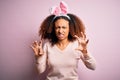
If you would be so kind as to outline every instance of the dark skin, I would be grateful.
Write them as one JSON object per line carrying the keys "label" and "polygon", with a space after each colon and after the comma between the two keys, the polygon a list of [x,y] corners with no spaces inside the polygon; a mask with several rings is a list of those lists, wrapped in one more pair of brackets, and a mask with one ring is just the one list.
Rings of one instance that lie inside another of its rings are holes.
{"label": "dark skin", "polygon": [[[76,37],[78,41],[79,45],[76,49],[77,50],[82,52],[84,54],[82,55],[87,55],[87,45],[89,41],[90,40],[86,39],[85,33],[84,35],[81,31],[82,37],[78,37],[77,35],[73,36]],[[43,53],[42,44],[42,40],[39,42],[36,41],[32,43],[34,44],[30,46],[32,47],[32,48],[35,54],[35,56],[41,56]]]}
{"label": "dark skin", "polygon": [[[55,24],[56,28],[55,26],[55,31],[57,36],[59,40],[58,43],[55,44],[62,50],[64,50],[64,49],[67,45],[69,42],[68,38],[69,28],[69,22],[63,19],[60,19],[56,21]],[[86,57],[87,53],[87,45],[89,40],[85,37],[87,36],[81,32],[81,35],[83,36],[79,37],[76,35],[73,36],[78,40],[78,44],[79,44],[77,48],[75,49],[82,52],[84,56],[85,55]],[[42,40],[39,42],[36,41],[32,43],[34,44],[31,46],[36,56],[42,56],[40,55],[44,54],[42,47]]]}

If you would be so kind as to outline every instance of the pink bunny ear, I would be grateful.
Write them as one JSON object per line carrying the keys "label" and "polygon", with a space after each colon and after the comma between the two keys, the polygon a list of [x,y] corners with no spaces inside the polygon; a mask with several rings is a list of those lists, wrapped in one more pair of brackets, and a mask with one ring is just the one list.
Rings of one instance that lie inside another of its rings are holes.
{"label": "pink bunny ear", "polygon": [[71,18],[67,15],[68,11],[68,7],[66,3],[62,1],[61,1],[59,6],[55,6],[50,9],[50,13],[56,16],[52,19],[54,20],[57,16],[64,16],[68,18],[69,19]]}
{"label": "pink bunny ear", "polygon": [[51,8],[51,14],[53,14],[57,16],[61,13],[59,12],[61,12],[59,7],[57,6],[55,6]]}
{"label": "pink bunny ear", "polygon": [[66,3],[62,1],[60,3],[61,13],[63,14],[67,14],[68,12],[68,7]]}

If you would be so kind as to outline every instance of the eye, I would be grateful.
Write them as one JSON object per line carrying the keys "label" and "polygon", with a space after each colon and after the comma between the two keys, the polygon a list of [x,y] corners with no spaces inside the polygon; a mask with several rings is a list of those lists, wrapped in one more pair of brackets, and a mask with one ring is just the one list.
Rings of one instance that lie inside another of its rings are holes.
{"label": "eye", "polygon": [[61,26],[56,26],[55,29],[59,29],[60,27]]}
{"label": "eye", "polygon": [[61,28],[66,29],[66,27],[64,26]]}

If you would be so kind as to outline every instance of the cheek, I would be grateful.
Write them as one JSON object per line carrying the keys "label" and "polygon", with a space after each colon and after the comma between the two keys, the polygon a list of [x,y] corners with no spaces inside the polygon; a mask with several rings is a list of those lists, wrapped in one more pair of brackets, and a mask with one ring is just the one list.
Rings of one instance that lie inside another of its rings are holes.
{"label": "cheek", "polygon": [[59,33],[58,32],[58,30],[55,30],[55,34]]}
{"label": "cheek", "polygon": [[68,30],[67,28],[66,33],[69,34],[69,29]]}
{"label": "cheek", "polygon": [[56,32],[58,32],[58,29],[53,30]]}

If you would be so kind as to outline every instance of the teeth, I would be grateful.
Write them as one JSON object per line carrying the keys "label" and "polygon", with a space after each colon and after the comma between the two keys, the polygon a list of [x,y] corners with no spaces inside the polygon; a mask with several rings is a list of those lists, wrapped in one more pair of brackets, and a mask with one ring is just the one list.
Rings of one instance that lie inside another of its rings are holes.
{"label": "teeth", "polygon": [[61,34],[57,36],[62,37],[65,36]]}
{"label": "teeth", "polygon": [[63,37],[63,35],[59,35],[62,37]]}
{"label": "teeth", "polygon": [[62,36],[64,35],[59,35]]}

